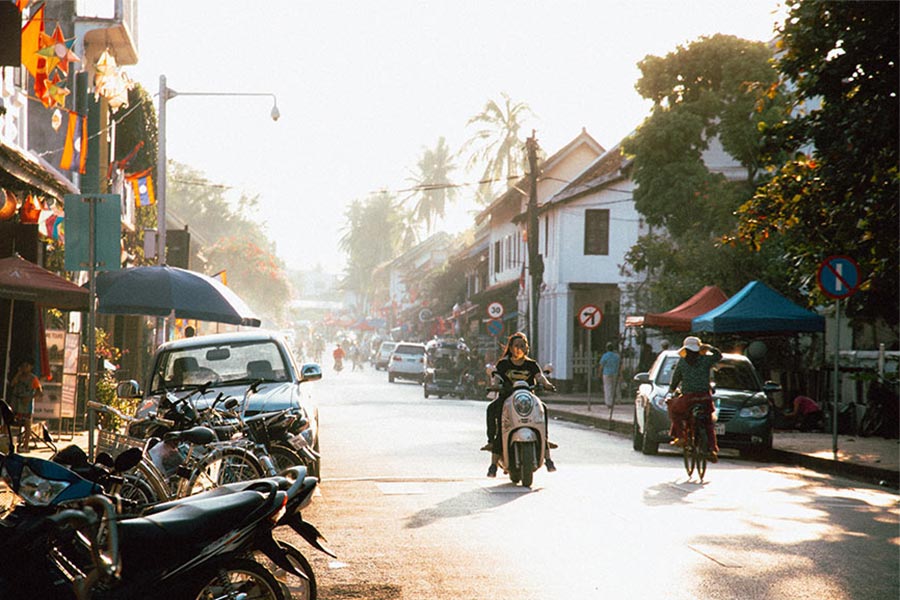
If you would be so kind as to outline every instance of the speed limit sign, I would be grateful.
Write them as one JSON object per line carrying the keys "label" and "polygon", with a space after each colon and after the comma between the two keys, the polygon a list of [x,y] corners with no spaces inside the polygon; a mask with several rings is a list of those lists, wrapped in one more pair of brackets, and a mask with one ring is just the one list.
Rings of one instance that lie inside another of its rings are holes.
{"label": "speed limit sign", "polygon": [[504,314],[505,310],[502,303],[494,301],[490,303],[487,307],[487,314],[490,319],[500,319]]}

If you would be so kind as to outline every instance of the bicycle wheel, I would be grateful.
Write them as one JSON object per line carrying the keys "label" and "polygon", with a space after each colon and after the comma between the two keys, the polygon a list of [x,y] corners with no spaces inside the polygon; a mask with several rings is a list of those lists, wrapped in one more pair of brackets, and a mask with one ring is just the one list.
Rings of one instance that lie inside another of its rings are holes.
{"label": "bicycle wheel", "polygon": [[187,485],[187,489],[191,495],[217,487],[224,484],[260,478],[264,476],[264,471],[258,459],[251,453],[240,448],[222,448],[211,452],[201,460],[194,468]]}
{"label": "bicycle wheel", "polygon": [[708,444],[707,433],[704,426],[698,422],[695,432],[695,436],[696,442],[695,446],[696,466],[698,477],[702,483],[706,471],[708,452]]}
{"label": "bicycle wheel", "polygon": [[694,439],[693,430],[690,423],[685,423],[682,433],[684,437],[684,444],[682,449],[684,465],[686,471],[689,479],[690,479],[693,473],[695,465],[694,450]]}
{"label": "bicycle wheel", "polygon": [[280,444],[272,444],[268,449],[269,454],[273,461],[277,470],[281,473],[287,468],[298,465],[303,465],[304,461],[300,454],[291,448]]}
{"label": "bicycle wheel", "polygon": [[132,501],[136,504],[133,507],[127,504],[123,505],[122,514],[137,514],[147,505],[162,501],[165,498],[159,498],[149,483],[137,473],[124,473],[122,476],[124,480],[120,488],[119,495],[123,499]]}

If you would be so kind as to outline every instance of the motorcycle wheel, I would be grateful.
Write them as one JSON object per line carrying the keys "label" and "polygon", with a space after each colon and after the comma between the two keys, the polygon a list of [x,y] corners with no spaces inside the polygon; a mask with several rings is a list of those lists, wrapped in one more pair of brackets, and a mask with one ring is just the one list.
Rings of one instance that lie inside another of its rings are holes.
{"label": "motorcycle wheel", "polygon": [[209,566],[196,576],[195,584],[186,597],[198,600],[250,598],[257,600],[287,600],[281,585],[275,577],[264,567],[253,560],[234,557],[226,557]]}
{"label": "motorcycle wheel", "polygon": [[273,461],[279,473],[290,467],[298,465],[305,465],[304,460],[298,452],[282,444],[272,444],[268,449],[269,454]]}
{"label": "motorcycle wheel", "polygon": [[288,559],[295,568],[307,575],[308,581],[281,569],[262,553],[256,553],[255,559],[272,573],[281,586],[286,598],[296,600],[317,600],[317,586],[314,572],[311,566],[303,554],[295,546],[280,540],[276,540],[278,544],[285,552]]}
{"label": "motorcycle wheel", "polygon": [[529,446],[524,448],[519,452],[520,456],[521,482],[524,487],[531,487],[533,481],[535,449],[529,444]]}

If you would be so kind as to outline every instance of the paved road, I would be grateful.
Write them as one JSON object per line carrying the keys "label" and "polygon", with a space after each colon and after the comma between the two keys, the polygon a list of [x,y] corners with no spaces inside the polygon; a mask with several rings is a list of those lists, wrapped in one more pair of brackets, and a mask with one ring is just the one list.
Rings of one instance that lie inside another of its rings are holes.
{"label": "paved road", "polygon": [[483,442],[484,403],[422,398],[421,388],[412,384],[388,384],[386,374],[371,372],[327,374],[317,386],[322,423],[323,479],[319,495],[304,515],[327,536],[340,558],[336,561],[310,551],[323,599],[364,598],[368,600],[489,599],[669,598],[674,599],[790,598],[804,599],[898,598],[898,502],[896,494],[840,478],[824,478],[806,470],[727,459],[711,467],[705,484],[687,481],[678,455],[644,456],[633,451],[628,437],[576,424],[551,422],[551,436],[561,444],[556,453],[558,473],[537,472],[531,491],[484,475],[489,458],[476,450]]}

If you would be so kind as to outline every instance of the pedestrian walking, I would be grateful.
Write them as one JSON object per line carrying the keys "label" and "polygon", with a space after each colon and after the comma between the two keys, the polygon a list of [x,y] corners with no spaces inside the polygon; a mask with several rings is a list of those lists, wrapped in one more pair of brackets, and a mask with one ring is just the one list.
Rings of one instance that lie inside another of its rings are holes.
{"label": "pedestrian walking", "polygon": [[614,344],[610,342],[606,344],[606,351],[600,358],[598,369],[598,375],[602,378],[604,393],[604,401],[607,407],[612,411],[615,404],[616,394],[619,379],[621,375],[622,363],[620,355],[614,349]]}

